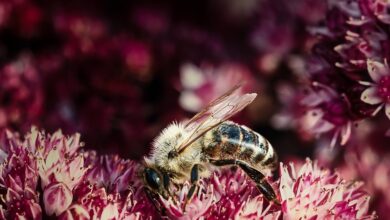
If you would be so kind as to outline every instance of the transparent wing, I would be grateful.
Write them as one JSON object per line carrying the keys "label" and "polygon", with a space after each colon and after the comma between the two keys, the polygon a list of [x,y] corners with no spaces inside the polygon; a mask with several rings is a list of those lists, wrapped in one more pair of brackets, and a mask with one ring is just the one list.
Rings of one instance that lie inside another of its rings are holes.
{"label": "transparent wing", "polygon": [[213,128],[217,126],[239,112],[253,101],[257,95],[256,93],[246,94],[240,95],[241,84],[234,87],[230,90],[221,96],[210,103],[201,111],[188,121],[184,125],[187,132],[192,133],[189,137],[181,143],[177,149],[178,153],[182,152],[185,148],[189,146],[200,137]]}

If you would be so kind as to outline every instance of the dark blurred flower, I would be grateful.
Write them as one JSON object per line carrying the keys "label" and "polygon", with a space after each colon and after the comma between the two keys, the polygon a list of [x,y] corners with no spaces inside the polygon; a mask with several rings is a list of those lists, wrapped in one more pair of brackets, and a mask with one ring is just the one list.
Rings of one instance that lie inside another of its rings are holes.
{"label": "dark blurred flower", "polygon": [[281,0],[277,1],[260,1],[258,9],[259,15],[256,19],[255,25],[250,36],[252,45],[256,48],[259,55],[257,65],[262,73],[276,73],[279,68],[285,65],[289,65],[289,61],[293,57],[301,57],[311,44],[312,38],[305,29],[307,26],[315,24],[325,18],[326,10],[326,2],[319,0]]}
{"label": "dark blurred flower", "polygon": [[330,146],[332,147],[339,143],[343,145],[347,142],[350,137],[351,133],[352,119],[349,119],[353,116],[349,110],[348,101],[342,96],[340,97],[335,90],[324,85],[320,85],[317,83],[313,83],[314,89],[308,90],[307,95],[302,98],[301,102],[307,109],[300,120],[300,126],[305,132],[313,134],[320,134],[332,132],[332,136]]}
{"label": "dark blurred flower", "polygon": [[42,80],[35,65],[36,65],[31,56],[25,54],[3,66],[0,70],[0,128],[4,128],[9,126],[16,127],[21,127],[25,129],[31,126],[32,123],[36,123],[38,120],[43,107],[43,101]]}

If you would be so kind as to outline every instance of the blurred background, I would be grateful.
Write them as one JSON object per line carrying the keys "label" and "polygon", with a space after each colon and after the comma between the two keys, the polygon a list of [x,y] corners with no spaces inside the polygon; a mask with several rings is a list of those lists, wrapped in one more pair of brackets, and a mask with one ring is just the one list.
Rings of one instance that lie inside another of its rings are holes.
{"label": "blurred background", "polygon": [[137,159],[148,152],[152,139],[170,122],[190,117],[211,100],[220,95],[240,81],[246,81],[244,92],[259,92],[257,100],[235,119],[268,137],[282,157],[310,156],[312,151],[310,139],[301,139],[292,128],[293,121],[284,107],[293,101],[300,75],[304,73],[304,59],[316,39],[307,32],[307,27],[317,24],[325,17],[326,3],[320,0],[279,0],[275,1],[261,0],[163,1],[115,1],[93,0],[79,1],[15,0],[1,0],[0,8],[0,127],[25,132],[35,125],[49,132],[61,129],[68,134],[80,132],[87,147],[106,153],[118,153],[128,158]]}

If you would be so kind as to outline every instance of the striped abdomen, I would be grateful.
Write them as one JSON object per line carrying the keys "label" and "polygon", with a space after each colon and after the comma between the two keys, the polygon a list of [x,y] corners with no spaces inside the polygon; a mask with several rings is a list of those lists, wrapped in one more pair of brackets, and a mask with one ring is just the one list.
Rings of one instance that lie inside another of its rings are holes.
{"label": "striped abdomen", "polygon": [[242,126],[229,121],[226,121],[205,135],[204,144],[204,151],[211,159],[236,159],[244,161],[252,165],[257,168],[272,167],[276,165],[277,160],[277,156],[269,142],[264,137],[248,128],[246,126]]}

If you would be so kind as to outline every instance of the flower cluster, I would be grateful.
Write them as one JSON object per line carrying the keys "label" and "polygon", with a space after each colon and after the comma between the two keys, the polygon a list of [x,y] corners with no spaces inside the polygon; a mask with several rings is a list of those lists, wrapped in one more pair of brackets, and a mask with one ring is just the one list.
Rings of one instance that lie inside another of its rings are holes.
{"label": "flower cluster", "polygon": [[301,122],[303,129],[313,134],[330,134],[333,139],[332,146],[338,144],[345,145],[351,136],[352,125],[362,120],[376,116],[380,109],[384,108],[387,115],[390,108],[388,104],[389,78],[389,70],[387,65],[388,55],[387,48],[389,35],[385,32],[389,24],[385,18],[387,3],[381,0],[373,1],[357,0],[353,1],[329,1],[329,10],[325,26],[312,28],[312,32],[321,38],[313,48],[313,56],[307,61],[308,69],[307,79],[309,88],[305,91],[305,95],[301,102],[304,112]]}
{"label": "flower cluster", "polygon": [[282,208],[285,219],[311,219],[315,218],[322,219],[375,219],[375,214],[368,215],[369,203],[369,196],[364,192],[361,182],[348,182],[344,180],[336,173],[332,174],[329,170],[319,168],[317,164],[307,160],[305,164],[300,168],[299,172],[295,171],[294,165],[286,166],[281,166],[280,192],[282,200]]}
{"label": "flower cluster", "polygon": [[2,199],[0,219],[39,219],[50,216],[56,216],[61,219],[139,219],[147,214],[151,219],[154,214],[153,206],[147,199],[138,176],[139,165],[134,162],[122,159],[117,156],[98,156],[92,151],[84,152],[79,149],[82,145],[79,133],[66,137],[59,131],[51,135],[40,132],[35,128],[22,139],[16,134],[6,131],[2,132],[0,144],[1,154],[0,185],[2,189],[1,195]]}
{"label": "flower cluster", "polygon": [[265,217],[275,219],[280,215],[280,211],[268,212],[268,210],[277,208],[273,205],[270,205],[265,202],[262,195],[258,195],[255,185],[246,175],[243,171],[239,170],[233,171],[229,169],[224,169],[220,171],[216,171],[209,179],[203,179],[199,185],[200,187],[196,195],[189,201],[187,201],[186,196],[189,189],[189,185],[185,185],[181,188],[179,190],[177,197],[171,198],[168,200],[162,200],[164,206],[167,210],[169,216],[173,219],[198,219],[202,218],[207,219],[235,219],[239,218],[243,219],[260,218]]}
{"label": "flower cluster", "polygon": [[1,174],[0,185],[2,189],[1,198],[2,196],[2,202],[0,212],[1,212],[0,219],[40,219],[42,216],[42,209],[39,203],[39,195],[36,190],[38,183],[38,178],[39,174],[37,161],[33,154],[27,150],[17,135],[6,131],[1,134],[1,165],[0,170]]}
{"label": "flower cluster", "polygon": [[[301,77],[307,87],[302,93],[294,92],[298,94],[291,100],[299,100],[300,106],[292,105],[294,115],[289,116],[295,119],[297,127],[306,135],[317,136],[321,135],[321,139],[315,143],[317,147],[317,159],[328,166],[337,167],[346,176],[359,180],[364,180],[372,194],[373,200],[377,207],[381,207],[378,211],[379,215],[385,217],[387,214],[389,195],[382,190],[387,181],[387,172],[384,168],[388,160],[387,156],[381,157],[377,155],[389,155],[389,150],[387,145],[390,123],[389,105],[390,89],[390,70],[388,65],[389,55],[389,9],[390,5],[387,1],[377,0],[370,1],[362,0],[344,1],[328,1],[327,17],[322,26],[315,26],[310,28],[311,32],[318,37],[318,42],[312,47],[312,55],[306,59],[306,75]],[[344,149],[320,149],[329,144],[333,147],[343,145]]]}
{"label": "flower cluster", "polygon": [[40,219],[44,217],[54,216],[60,219],[156,219],[162,214],[172,219],[256,219],[260,218],[271,219],[307,217],[330,218],[330,217],[368,219],[374,218],[374,214],[369,215],[369,196],[361,189],[362,183],[352,183],[342,180],[337,174],[333,174],[328,170],[320,169],[308,159],[299,172],[295,172],[294,165],[290,165],[290,169],[281,164],[280,180],[274,182],[269,179],[280,198],[282,206],[278,206],[265,200],[258,191],[253,181],[240,169],[216,169],[210,178],[202,179],[199,183],[199,189],[191,200],[185,199],[189,189],[189,183],[177,187],[173,197],[166,199],[160,198],[161,205],[166,211],[159,214],[153,203],[144,192],[142,179],[139,175],[142,166],[135,162],[123,159],[118,156],[98,156],[95,151],[80,152],[81,145],[79,134],[66,137],[59,131],[51,135],[39,131],[35,127],[22,139],[15,133],[4,131],[0,140],[1,154],[0,181],[2,202],[0,209],[0,219]]}
{"label": "flower cluster", "polygon": [[214,173],[210,179],[202,181],[199,191],[192,200],[186,202],[186,195],[189,189],[187,185],[180,189],[176,198],[167,200],[162,199],[164,206],[167,210],[169,216],[174,219],[282,219],[376,219],[375,213],[370,214],[369,205],[370,197],[363,191],[362,182],[349,182],[341,178],[339,174],[333,173],[329,170],[319,168],[317,164],[307,159],[300,169],[296,169],[293,163],[288,166],[280,164],[280,180],[273,183],[274,189],[279,184],[279,193],[281,202],[281,206],[268,203],[258,191],[254,183],[239,169],[234,171],[227,169]]}

